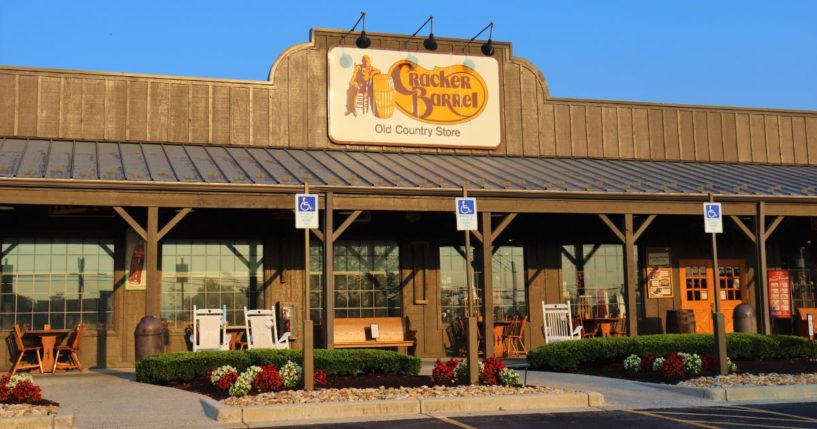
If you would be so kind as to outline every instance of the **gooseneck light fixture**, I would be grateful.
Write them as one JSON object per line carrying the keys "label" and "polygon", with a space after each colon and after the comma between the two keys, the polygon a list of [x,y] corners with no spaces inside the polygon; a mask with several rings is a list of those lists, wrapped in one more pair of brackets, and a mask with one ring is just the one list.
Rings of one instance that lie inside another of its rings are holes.
{"label": "gooseneck light fixture", "polygon": [[352,28],[345,34],[341,38],[341,42],[343,42],[347,36],[353,32],[362,21],[362,29],[360,34],[358,38],[356,39],[355,44],[358,48],[363,49],[368,48],[371,44],[371,40],[366,36],[365,25],[365,18],[366,14],[363,10],[359,18]]}
{"label": "gooseneck light fixture", "polygon": [[430,24],[430,29],[429,36],[423,41],[423,45],[427,51],[434,51],[438,48],[433,32],[433,16],[429,16],[429,17],[406,41],[406,43],[413,38],[428,24]]}
{"label": "gooseneck light fixture", "polygon": [[481,52],[486,56],[492,56],[494,53],[494,48],[492,42],[492,33],[494,22],[491,22],[473,37],[469,41],[463,48],[463,51],[478,37],[485,31],[490,28],[488,40],[481,47]]}

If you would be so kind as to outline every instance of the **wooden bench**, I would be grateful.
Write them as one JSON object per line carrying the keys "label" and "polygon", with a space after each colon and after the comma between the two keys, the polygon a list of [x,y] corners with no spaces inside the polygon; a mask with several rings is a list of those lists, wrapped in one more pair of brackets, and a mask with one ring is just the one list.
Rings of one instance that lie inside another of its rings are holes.
{"label": "wooden bench", "polygon": [[[376,317],[372,318],[338,318],[334,320],[334,348],[376,348],[380,347],[387,348],[394,347],[401,348],[414,346],[415,342],[412,338],[412,331],[408,331],[406,319],[401,317]],[[377,325],[379,332],[379,338],[372,338],[372,325]]]}

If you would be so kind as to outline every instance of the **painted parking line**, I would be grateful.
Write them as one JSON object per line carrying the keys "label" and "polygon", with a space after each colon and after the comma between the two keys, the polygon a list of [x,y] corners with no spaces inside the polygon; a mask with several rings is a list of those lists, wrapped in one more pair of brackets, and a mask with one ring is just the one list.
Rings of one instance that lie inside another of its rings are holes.
{"label": "painted parking line", "polygon": [[[751,424],[743,422],[717,422],[717,424],[722,425],[728,426],[747,427],[758,428],[781,429],[802,429],[802,426],[791,426],[771,425]],[[711,423],[706,421],[696,421],[693,420],[684,422],[688,423]],[[712,427],[717,427],[716,425]]]}
{"label": "painted parking line", "polygon": [[690,420],[676,418],[656,413],[639,410],[624,409],[619,411],[621,411],[634,414],[673,421],[673,422],[686,424],[689,425],[709,429],[720,429],[716,426],[709,425],[704,422],[698,422]]}
{"label": "painted parking line", "polygon": [[770,410],[766,410],[761,408],[755,408],[744,406],[735,405],[731,405],[726,408],[732,408],[747,411],[753,411],[753,412],[770,414],[798,419],[799,421],[813,422],[817,423],[817,419],[812,418],[793,414],[779,412]]}
{"label": "painted parking line", "polygon": [[477,429],[477,428],[461,422],[442,416],[430,414],[423,414],[425,415],[443,422],[453,426],[458,427],[462,429]]}
{"label": "painted parking line", "polygon": [[[797,422],[812,422],[815,420],[809,419],[796,418],[796,416],[792,416],[787,418],[777,417],[750,416],[730,414],[716,414],[696,412],[692,412],[656,411],[655,413],[663,415],[672,415],[687,416],[724,418],[735,419],[763,420],[772,421]],[[717,423],[716,421],[711,423]]]}

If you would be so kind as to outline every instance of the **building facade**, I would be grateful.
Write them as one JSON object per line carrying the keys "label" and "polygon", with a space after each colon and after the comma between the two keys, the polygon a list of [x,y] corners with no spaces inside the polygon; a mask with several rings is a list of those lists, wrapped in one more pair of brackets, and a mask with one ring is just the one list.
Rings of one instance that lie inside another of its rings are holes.
{"label": "building facade", "polygon": [[[714,299],[710,238],[703,230],[702,203],[712,198],[723,205],[724,233],[719,235],[720,294],[730,330],[732,308],[744,302],[754,307],[760,332],[798,333],[797,308],[816,308],[814,282],[817,259],[817,112],[550,98],[546,78],[529,62],[512,56],[510,43],[496,43],[493,58],[482,57],[479,46],[452,39],[438,39],[439,49],[433,56],[405,35],[373,34],[370,50],[359,50],[337,30],[313,30],[311,41],[288,49],[275,61],[265,82],[0,67],[0,223],[2,274],[0,330],[8,334],[14,324],[70,328],[82,321],[87,328],[79,353],[86,366],[131,366],[134,362],[133,330],[144,315],[157,315],[168,324],[168,351],[187,350],[192,307],[227,307],[230,324],[243,324],[242,308],[287,307],[295,348],[307,295],[317,346],[331,347],[334,318],[405,316],[418,344],[407,351],[422,357],[456,355],[462,349],[456,327],[466,302],[464,233],[455,228],[454,199],[466,192],[478,201],[479,230],[472,234],[475,280],[485,327],[508,317],[529,318],[524,341],[529,347],[544,343],[541,303],[571,303],[574,311],[592,317],[621,316],[628,335],[665,332],[668,311],[693,309],[699,332],[711,331],[709,312]],[[294,196],[307,186],[320,197],[320,228],[311,233],[309,277],[305,275],[305,237],[294,225]],[[0,367],[10,367],[14,347],[0,348]]]}

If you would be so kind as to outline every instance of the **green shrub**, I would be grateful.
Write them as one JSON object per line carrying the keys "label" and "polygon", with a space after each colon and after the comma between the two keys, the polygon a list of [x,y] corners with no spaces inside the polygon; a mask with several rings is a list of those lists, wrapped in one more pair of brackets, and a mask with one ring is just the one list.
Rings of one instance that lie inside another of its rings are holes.
{"label": "green shrub", "polygon": [[[162,384],[173,381],[189,381],[203,377],[211,369],[225,365],[234,366],[240,372],[253,365],[261,366],[273,363],[280,368],[288,361],[302,363],[302,352],[298,350],[281,350],[257,349],[255,350],[183,352],[162,354],[148,357],[136,363],[136,376],[138,381],[147,383]],[[420,371],[421,362],[419,358],[391,351],[373,350],[335,350],[315,349],[314,354],[315,369],[323,369],[328,376],[343,375],[354,375],[360,372],[405,374],[416,375]]]}
{"label": "green shrub", "polygon": [[[649,354],[661,356],[674,352],[696,353],[702,355],[713,355],[713,336],[701,334],[667,334],[630,337],[593,338],[584,340],[566,341],[539,346],[528,353],[528,360],[533,368],[540,369],[569,370],[590,364],[620,362],[632,353],[641,356]],[[808,354],[807,342],[804,338],[778,335],[768,336],[756,334],[733,333],[727,335],[727,352],[729,357],[736,360],[743,359],[767,359],[804,357]]]}

